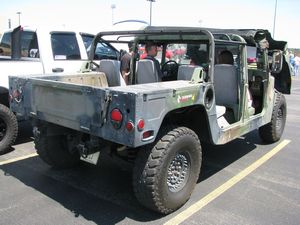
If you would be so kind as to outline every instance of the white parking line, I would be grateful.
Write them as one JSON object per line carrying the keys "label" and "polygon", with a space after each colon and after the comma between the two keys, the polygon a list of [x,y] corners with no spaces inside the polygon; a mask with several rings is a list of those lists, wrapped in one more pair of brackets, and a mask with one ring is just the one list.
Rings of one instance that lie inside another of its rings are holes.
{"label": "white parking line", "polygon": [[218,197],[236,184],[255,170],[276,154],[281,150],[288,144],[289,144],[290,140],[283,140],[283,141],[259,159],[242,171],[223,184],[213,191],[192,205],[188,208],[177,215],[165,223],[163,224],[166,225],[176,225],[181,223],[185,220],[187,219],[200,210],[212,201]]}
{"label": "white parking line", "polygon": [[10,159],[0,162],[0,166],[3,165],[11,163],[25,159],[37,156],[39,154],[35,153],[34,153],[27,155],[18,157],[16,158]]}

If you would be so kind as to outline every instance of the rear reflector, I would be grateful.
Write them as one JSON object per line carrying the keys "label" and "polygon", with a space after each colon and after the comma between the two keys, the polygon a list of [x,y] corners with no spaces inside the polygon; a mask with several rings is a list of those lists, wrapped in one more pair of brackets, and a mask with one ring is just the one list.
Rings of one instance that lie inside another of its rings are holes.
{"label": "rear reflector", "polygon": [[150,140],[153,136],[153,132],[154,134],[153,130],[148,130],[150,131],[145,131],[142,136],[144,141],[145,141],[145,140],[150,138]]}

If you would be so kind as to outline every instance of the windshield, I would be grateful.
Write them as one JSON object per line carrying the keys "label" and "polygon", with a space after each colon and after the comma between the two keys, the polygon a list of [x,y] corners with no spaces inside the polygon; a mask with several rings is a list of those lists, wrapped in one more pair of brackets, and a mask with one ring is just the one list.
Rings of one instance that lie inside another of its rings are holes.
{"label": "windshield", "polygon": [[93,35],[85,34],[81,34],[82,39],[86,50],[87,50],[87,54],[88,52],[88,50],[91,45],[94,38],[94,37]]}
{"label": "windshield", "polygon": [[105,43],[97,43],[97,46],[96,46],[94,59],[118,59],[118,52],[112,47]]}
{"label": "windshield", "polygon": [[[94,60],[109,59],[119,59],[119,52],[112,46],[106,43],[104,43],[98,42],[95,49],[94,58],[93,58]],[[81,34],[88,56],[90,53],[91,45],[92,45],[94,37],[93,35],[83,34]]]}

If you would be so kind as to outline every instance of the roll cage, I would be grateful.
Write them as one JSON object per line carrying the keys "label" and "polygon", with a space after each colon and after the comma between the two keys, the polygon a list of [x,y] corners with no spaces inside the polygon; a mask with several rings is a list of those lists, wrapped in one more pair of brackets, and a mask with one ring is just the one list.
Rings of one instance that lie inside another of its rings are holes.
{"label": "roll cage", "polygon": [[[284,52],[287,47],[287,43],[283,41],[275,41],[267,30],[251,29],[215,29],[207,28],[185,27],[153,27],[149,26],[142,30],[128,31],[111,31],[101,32],[97,34],[91,47],[90,56],[91,61],[93,61],[96,47],[98,42],[106,43],[111,45],[118,44],[118,45],[123,44],[123,48],[127,49],[126,43],[127,45],[130,41],[134,43],[134,49],[135,54],[132,55],[131,72],[131,84],[135,84],[135,62],[140,59],[140,55],[138,54],[139,46],[144,44],[150,41],[162,46],[162,51],[161,64],[165,64],[166,48],[166,44],[179,43],[185,43],[189,44],[194,43],[207,43],[209,47],[208,67],[206,81],[213,81],[213,69],[215,62],[215,45],[251,46],[260,49],[258,42],[265,38],[269,43],[268,49],[270,56],[273,51],[280,50]],[[283,93],[290,93],[291,82],[289,66],[285,57],[283,57],[283,70],[278,73],[272,73],[276,80],[276,88]],[[268,54],[268,51],[263,50],[264,54]]]}

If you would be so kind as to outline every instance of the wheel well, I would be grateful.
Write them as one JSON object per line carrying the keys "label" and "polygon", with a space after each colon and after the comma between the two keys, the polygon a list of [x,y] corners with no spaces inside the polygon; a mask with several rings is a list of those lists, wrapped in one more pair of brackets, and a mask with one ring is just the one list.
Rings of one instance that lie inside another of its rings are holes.
{"label": "wheel well", "polygon": [[171,111],[166,115],[164,119],[161,127],[168,124],[187,127],[193,130],[198,136],[201,142],[211,142],[211,134],[208,121],[207,113],[204,106],[198,105],[199,106],[194,106],[182,108]]}
{"label": "wheel well", "polygon": [[0,87],[0,104],[4,105],[8,107],[9,107],[9,99],[8,90],[6,88],[2,87]]}

